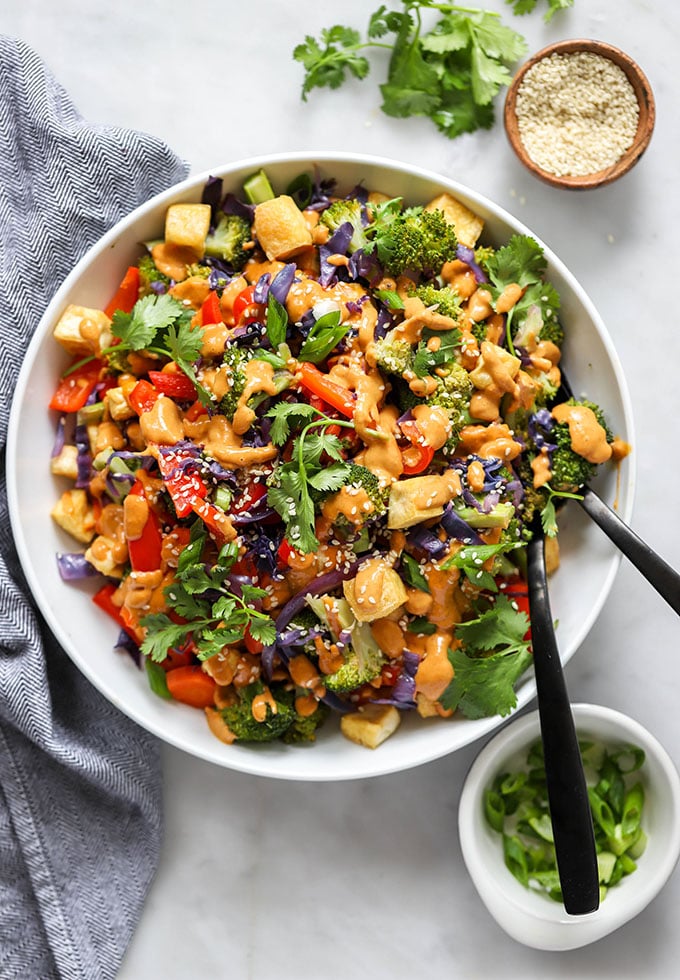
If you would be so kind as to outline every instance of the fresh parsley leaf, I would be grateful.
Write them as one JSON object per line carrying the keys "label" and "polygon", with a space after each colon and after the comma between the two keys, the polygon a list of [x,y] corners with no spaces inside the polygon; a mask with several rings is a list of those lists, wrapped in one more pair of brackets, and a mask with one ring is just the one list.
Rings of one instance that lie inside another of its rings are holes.
{"label": "fresh parsley leaf", "polygon": [[144,617],[143,624],[146,630],[146,635],[140,647],[142,653],[156,662],[160,662],[165,659],[169,648],[180,645],[185,641],[187,634],[186,624],[177,624],[171,621],[165,613],[154,613]]}
{"label": "fresh parsley leaf", "polygon": [[409,585],[426,593],[430,593],[430,588],[426,578],[421,569],[417,561],[407,553],[403,552],[401,556],[401,569],[403,577]]}
{"label": "fresh parsley leaf", "polygon": [[[462,338],[461,331],[457,328],[447,331],[433,331],[426,328],[423,331],[423,339],[419,342],[414,359],[413,370],[418,377],[426,377],[437,366],[448,363],[454,360],[456,350],[460,345]],[[437,337],[440,343],[436,350],[431,350],[428,346],[429,337]]]}
{"label": "fresh parsley leaf", "polygon": [[317,364],[323,360],[347,334],[350,328],[349,322],[344,324],[340,323],[341,311],[332,311],[318,318],[301,347],[297,359]]}
{"label": "fresh parsley leaf", "polygon": [[337,491],[346,484],[350,469],[349,464],[343,463],[335,463],[337,464],[319,470],[319,472],[308,477],[308,483],[316,490],[324,493]]}
{"label": "fresh parsley leaf", "polygon": [[506,716],[516,707],[517,701],[514,686],[533,660],[531,654],[527,649],[490,655],[485,657],[470,657],[460,648],[449,652],[449,659],[454,669],[454,677],[439,701],[446,710],[459,709],[467,718],[476,719],[497,715]]}
{"label": "fresh parsley leaf", "polygon": [[[570,8],[573,4],[574,0],[547,0],[548,8],[544,15],[545,22],[549,22],[557,12]],[[506,0],[506,3],[511,4],[514,15],[524,15],[533,12],[537,4],[537,0]]]}
{"label": "fresh parsley leaf", "polygon": [[288,323],[288,315],[285,308],[270,292],[267,299],[266,322],[266,329],[268,337],[274,350],[278,349],[279,345],[285,342]]}
{"label": "fresh parsley leaf", "polygon": [[556,508],[551,496],[541,510],[541,523],[544,534],[548,537],[555,537],[558,532],[558,528],[556,516]]}
{"label": "fresh parsley leaf", "polygon": [[383,97],[382,110],[388,115],[396,117],[407,117],[417,115],[429,116],[438,106],[438,80],[436,71],[428,64],[418,41],[420,28],[407,13],[402,18],[394,44],[389,66],[388,79],[380,88]]}
{"label": "fresh parsley leaf", "polygon": [[526,614],[514,608],[511,600],[506,596],[499,596],[492,607],[481,614],[477,619],[456,626],[455,634],[463,646],[449,652],[449,659],[454,669],[454,677],[440,700],[445,709],[460,709],[466,717],[475,719],[499,714],[505,717],[516,705],[515,684],[532,661],[529,641],[525,638],[529,627],[529,620]]}
{"label": "fresh parsley leaf", "polygon": [[462,548],[442,565],[444,569],[455,567],[460,569],[466,576],[472,584],[479,588],[494,592],[498,591],[494,576],[482,567],[490,559],[520,546],[515,543],[498,543],[489,545],[471,545]]}

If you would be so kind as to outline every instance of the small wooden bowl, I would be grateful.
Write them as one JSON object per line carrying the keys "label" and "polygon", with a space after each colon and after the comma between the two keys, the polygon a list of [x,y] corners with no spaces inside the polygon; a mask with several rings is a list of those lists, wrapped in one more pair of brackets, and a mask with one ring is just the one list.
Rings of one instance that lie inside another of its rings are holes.
{"label": "small wooden bowl", "polygon": [[[507,92],[504,110],[504,124],[509,141],[518,158],[536,177],[556,187],[579,190],[590,189],[611,183],[629,171],[638,161],[647,148],[651,138],[655,121],[655,103],[650,83],[641,69],[627,54],[615,47],[604,42],[586,39],[577,39],[558,42],[542,49],[526,62],[516,74]],[[517,94],[527,71],[541,60],[553,54],[571,54],[581,52],[592,52],[608,59],[621,68],[626,75],[633,89],[639,105],[639,114],[637,130],[632,144],[613,165],[593,173],[575,176],[558,176],[540,168],[529,155],[521,139],[516,112]]]}

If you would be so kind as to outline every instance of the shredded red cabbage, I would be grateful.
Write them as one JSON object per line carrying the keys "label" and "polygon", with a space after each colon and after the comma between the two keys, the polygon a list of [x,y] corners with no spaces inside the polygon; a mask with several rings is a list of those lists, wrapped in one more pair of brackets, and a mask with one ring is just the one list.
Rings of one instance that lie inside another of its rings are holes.
{"label": "shredded red cabbage", "polygon": [[291,262],[286,264],[276,275],[271,283],[270,292],[279,303],[285,304],[289,291],[295,279],[297,268],[295,263]]}
{"label": "shredded red cabbage", "polygon": [[320,269],[319,281],[322,286],[329,287],[337,282],[339,267],[328,262],[329,257],[337,254],[346,255],[354,230],[350,222],[344,222],[330,237],[327,242],[319,247]]}
{"label": "shredded red cabbage", "polygon": [[417,525],[414,529],[409,532],[407,536],[407,541],[409,545],[424,552],[431,558],[435,559],[440,557],[446,552],[448,545],[446,541],[442,541],[432,530],[421,525]]}
{"label": "shredded red cabbage", "polygon": [[281,632],[290,622],[293,618],[305,605],[306,595],[310,594],[315,595],[328,593],[335,589],[344,581],[353,577],[359,563],[358,561],[344,567],[335,569],[312,580],[303,591],[292,597],[283,607],[276,621],[277,633],[280,637]]}
{"label": "shredded red cabbage", "polygon": [[128,654],[136,665],[141,669],[143,660],[139,647],[132,638],[125,630],[121,630],[114,649],[121,652]]}
{"label": "shredded red cabbage", "polygon": [[474,250],[461,244],[457,244],[456,255],[459,260],[464,262],[469,265],[473,272],[475,279],[478,283],[484,283],[488,282],[488,278],[479,264],[475,260]]}
{"label": "shredded red cabbage", "polygon": [[78,474],[74,487],[83,489],[88,488],[92,474],[92,462],[88,434],[86,425],[76,425],[74,438],[77,449],[77,462]]}
{"label": "shredded red cabbage", "polygon": [[440,521],[441,525],[449,536],[460,541],[464,544],[475,544],[479,545],[483,544],[483,540],[479,535],[470,525],[457,515],[451,503],[448,503]]}
{"label": "shredded red cabbage", "polygon": [[210,176],[203,188],[201,200],[201,203],[208,204],[211,208],[211,223],[214,223],[216,219],[216,214],[219,208],[222,197],[223,179],[218,177]]}
{"label": "shredded red cabbage", "polygon": [[61,452],[65,443],[65,433],[66,417],[65,415],[61,415],[58,420],[53,447],[51,453],[52,458],[57,457]]}
{"label": "shredded red cabbage", "polygon": [[86,559],[84,554],[80,553],[57,553],[56,558],[60,577],[65,581],[75,581],[94,576],[99,574],[96,568]]}

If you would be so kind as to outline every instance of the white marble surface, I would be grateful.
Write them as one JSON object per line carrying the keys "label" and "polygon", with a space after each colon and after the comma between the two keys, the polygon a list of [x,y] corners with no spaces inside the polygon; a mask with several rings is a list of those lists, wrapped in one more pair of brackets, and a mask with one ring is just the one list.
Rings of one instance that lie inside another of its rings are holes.
{"label": "white marble surface", "polygon": [[[614,186],[581,195],[550,189],[522,171],[509,150],[500,123],[492,130],[449,142],[425,120],[391,120],[379,112],[379,67],[372,78],[336,92],[316,92],[305,107],[298,98],[302,72],[290,54],[303,35],[338,21],[363,27],[374,5],[361,0],[303,5],[276,1],[154,0],[94,4],[79,0],[5,0],[0,9],[0,31],[22,37],[43,56],[89,119],[148,130],[165,139],[198,170],[261,152],[312,149],[353,149],[413,162],[455,177],[517,214],[565,260],[593,298],[614,338],[631,386],[635,416],[638,481],[634,525],[670,561],[680,566],[680,523],[677,519],[677,463],[678,337],[674,259],[680,213],[676,171],[680,154],[676,109],[680,8],[674,0],[575,0],[574,9],[545,26],[539,14],[519,19],[499,0],[484,0],[527,36],[531,52],[553,39],[587,36],[608,40],[626,50],[644,66],[657,96],[658,122],[651,146],[638,168]],[[489,918],[466,874],[457,841],[456,810],[460,786],[477,746],[422,768],[373,780],[335,785],[270,782],[212,767],[171,748],[164,749],[166,830],[160,867],[120,974],[121,980],[181,980],[201,976],[240,978],[453,977],[677,977],[680,945],[676,911],[680,900],[680,873],[643,914],[616,934],[588,948],[560,955],[536,952],[513,943]],[[625,561],[600,620],[566,670],[573,700],[599,702],[627,712],[651,729],[680,764],[678,620]]]}

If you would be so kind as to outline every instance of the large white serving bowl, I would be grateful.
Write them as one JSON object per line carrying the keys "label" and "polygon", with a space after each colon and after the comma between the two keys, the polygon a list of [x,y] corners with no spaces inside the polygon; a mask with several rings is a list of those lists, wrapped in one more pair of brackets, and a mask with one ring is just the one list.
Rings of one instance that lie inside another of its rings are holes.
{"label": "large white serving bowl", "polygon": [[[416,766],[453,752],[497,728],[502,719],[423,719],[407,716],[397,733],[374,752],[347,741],[331,719],[313,745],[301,747],[272,744],[257,746],[223,745],[209,731],[202,712],[155,696],[129,657],[112,652],[118,629],[89,599],[95,584],[66,584],[60,579],[54,555],[59,551],[74,551],[74,542],[53,523],[49,511],[65,486],[49,472],[56,420],[46,403],[68,358],[52,337],[53,326],[68,303],[101,308],[110,300],[128,264],[140,254],[139,243],[162,235],[165,211],[171,203],[200,200],[201,190],[209,174],[204,173],[182,182],[133,211],[93,246],[63,283],[41,321],[22,366],[14,398],[8,436],[8,488],[12,526],[25,575],[47,623],[78,667],[113,704],[161,739],[199,757],[236,770],[275,778],[318,780],[336,780],[373,776]],[[336,177],[340,193],[350,191],[357,183],[416,204],[425,202],[446,189],[485,219],[484,242],[501,246],[513,233],[532,234],[519,221],[499,207],[455,181],[431,172],[385,159],[352,154],[300,153],[256,158],[218,167],[209,173],[224,179],[224,190],[240,191],[244,178],[263,166],[278,193],[302,171]],[[561,295],[566,338],[564,360],[572,388],[604,406],[616,435],[633,442],[631,407],[622,370],[611,338],[586,293],[544,242],[550,279]],[[574,503],[563,513],[561,536],[562,566],[551,582],[551,599],[563,661],[570,658],[584,639],[606,600],[619,564],[619,554]],[[627,458],[616,472],[612,467],[600,476],[597,488],[625,520],[631,516],[635,470]],[[518,689],[518,705],[524,706],[536,692],[531,674]]]}

